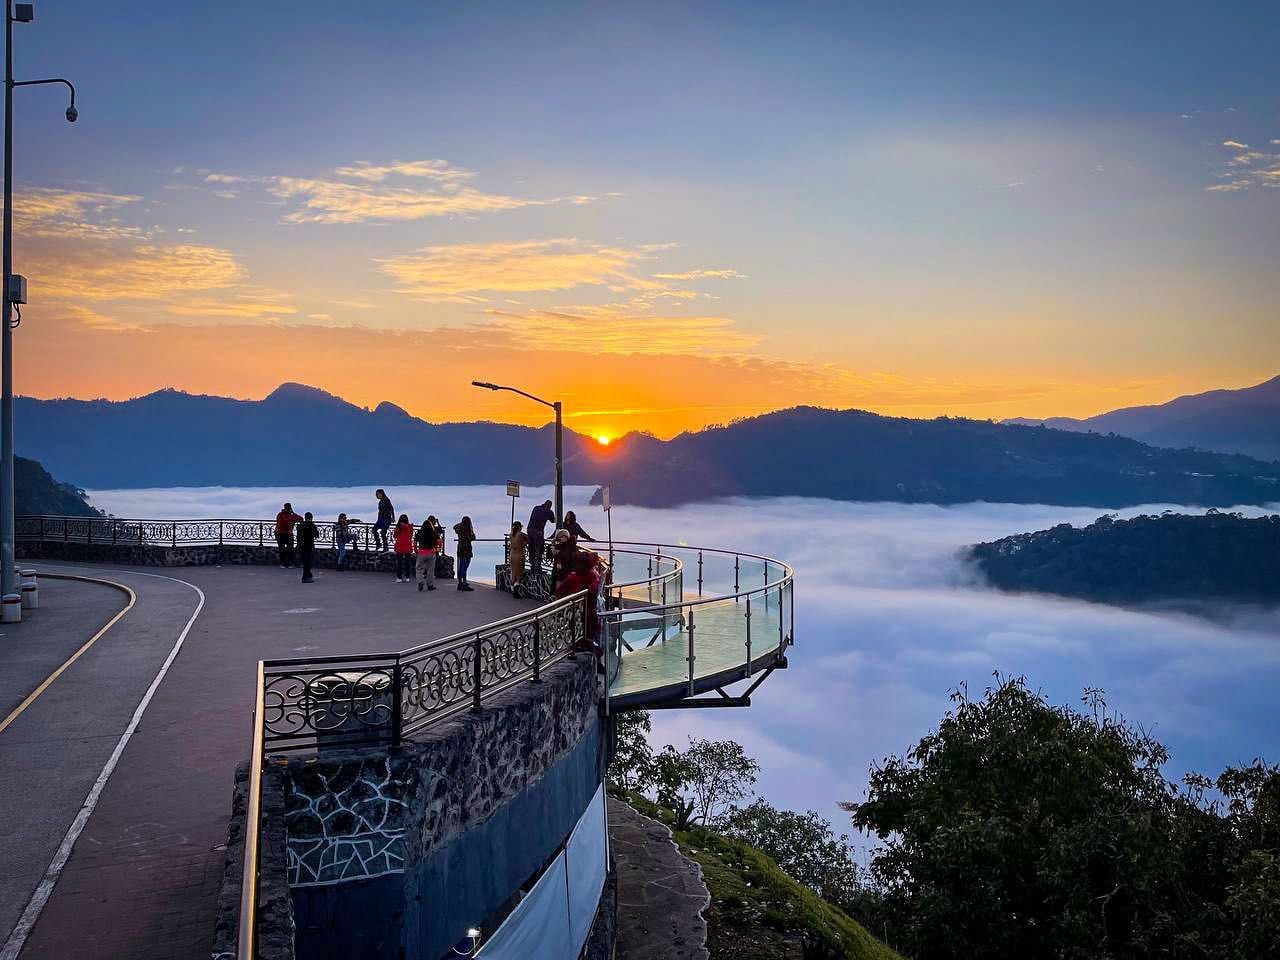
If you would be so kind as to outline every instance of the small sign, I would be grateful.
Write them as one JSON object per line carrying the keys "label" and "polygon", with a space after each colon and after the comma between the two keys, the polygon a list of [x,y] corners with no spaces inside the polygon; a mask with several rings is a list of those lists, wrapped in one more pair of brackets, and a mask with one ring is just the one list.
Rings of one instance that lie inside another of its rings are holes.
{"label": "small sign", "polygon": [[610,511],[610,486],[603,486],[601,489],[601,501],[603,509],[607,512]]}
{"label": "small sign", "polygon": [[512,481],[508,480],[506,486],[506,495],[513,498],[518,498],[520,494],[520,484],[516,481]]}

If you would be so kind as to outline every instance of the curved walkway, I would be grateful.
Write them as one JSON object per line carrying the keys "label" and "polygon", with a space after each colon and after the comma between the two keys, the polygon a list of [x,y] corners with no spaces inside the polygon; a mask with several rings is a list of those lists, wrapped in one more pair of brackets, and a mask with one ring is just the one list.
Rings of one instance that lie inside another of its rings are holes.
{"label": "curved walkway", "polygon": [[[248,756],[256,663],[261,658],[393,650],[511,615],[522,603],[478,584],[474,593],[460,593],[447,581],[434,593],[423,594],[382,574],[318,572],[316,584],[301,585],[297,571],[266,567],[201,567],[164,571],[182,580],[166,580],[154,571],[39,563],[41,571],[85,573],[120,581],[138,591],[138,605],[55,682],[0,737],[0,760],[7,774],[2,789],[30,789],[27,797],[0,796],[4,809],[16,803],[32,808],[33,822],[12,833],[20,845],[34,848],[31,862],[4,887],[22,888],[23,909],[130,719],[199,603],[198,588],[208,599],[127,744],[22,951],[21,958],[186,958],[208,954],[222,876],[234,767]],[[0,916],[0,937],[7,936],[11,910]]]}

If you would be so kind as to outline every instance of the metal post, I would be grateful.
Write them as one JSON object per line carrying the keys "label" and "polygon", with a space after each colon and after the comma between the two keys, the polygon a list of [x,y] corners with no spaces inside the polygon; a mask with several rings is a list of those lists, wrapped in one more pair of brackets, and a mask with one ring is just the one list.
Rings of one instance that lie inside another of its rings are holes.
{"label": "metal post", "polygon": [[751,598],[749,594],[746,598],[746,609],[745,613],[746,625],[746,665],[744,671],[744,677],[749,676],[750,672],[752,659],[751,652]]}
{"label": "metal post", "polygon": [[172,524],[171,530],[172,538],[172,546],[176,548],[177,542],[177,527],[178,523],[175,519]]}
{"label": "metal post", "polygon": [[402,692],[402,668],[398,656],[393,668],[392,679],[394,687],[392,693],[392,746],[400,746],[402,739],[403,715]]}
{"label": "metal post", "polygon": [[694,627],[693,607],[689,606],[686,629],[688,636],[688,696],[693,698],[694,694],[695,655],[694,644]]}
{"label": "metal post", "polygon": [[564,513],[563,506],[563,468],[562,445],[562,405],[561,401],[554,401],[553,406],[556,418],[556,433],[555,440],[556,444],[555,463],[555,491],[556,529],[562,529]]}
{"label": "metal post", "polygon": [[6,0],[6,56],[3,215],[3,289],[0,293],[3,300],[2,331],[0,335],[0,350],[2,354],[0,380],[0,593],[8,595],[16,592],[14,528],[15,494],[13,395],[13,333],[11,321],[12,306],[9,293],[12,270],[12,200],[13,60],[12,51],[13,29],[13,0]]}
{"label": "metal post", "polygon": [[699,549],[698,558],[698,594],[700,598],[702,596],[703,580],[703,552]]}
{"label": "metal post", "polygon": [[791,630],[788,636],[788,645],[794,645],[794,580],[789,585],[788,591],[790,612]]}
{"label": "metal post", "polygon": [[69,522],[68,518],[64,517],[63,519],[64,541],[65,542],[69,541]]}
{"label": "metal post", "polygon": [[540,618],[535,615],[534,620],[533,651],[533,682],[540,682],[541,654],[541,627]]}
{"label": "metal post", "polygon": [[219,519],[219,547],[223,546],[224,540],[223,525],[223,521]]}
{"label": "metal post", "polygon": [[473,663],[473,700],[472,711],[479,712],[481,708],[481,635],[476,633]]}
{"label": "metal post", "polygon": [[740,592],[739,576],[740,572],[740,557],[735,554],[735,568],[734,591],[735,595]]}
{"label": "metal post", "polygon": [[778,591],[779,595],[778,604],[779,626],[779,652],[785,652],[785,647],[784,621],[785,619],[783,601],[783,587],[781,584]]}
{"label": "metal post", "polygon": [[259,530],[259,546],[262,547],[264,546],[264,536],[265,524],[260,521],[258,524]]}
{"label": "metal post", "polygon": [[87,529],[86,542],[88,545],[92,545],[93,521],[91,517],[87,521]]}
{"label": "metal post", "polygon": [[112,540],[113,545],[118,542],[118,522],[113,518],[111,522]]}

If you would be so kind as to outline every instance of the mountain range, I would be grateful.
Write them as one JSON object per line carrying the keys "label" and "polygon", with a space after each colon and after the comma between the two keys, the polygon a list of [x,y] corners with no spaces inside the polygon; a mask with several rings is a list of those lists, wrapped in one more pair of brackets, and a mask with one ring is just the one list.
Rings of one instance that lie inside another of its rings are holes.
{"label": "mountain range", "polygon": [[[927,420],[887,417],[861,411],[798,407],[663,440],[634,432],[606,447],[574,431],[565,431],[565,478],[567,483],[611,485],[614,502],[660,506],[734,495],[800,495],[852,500],[953,503],[977,500],[1109,507],[1161,502],[1222,506],[1280,501],[1280,463],[1265,463],[1244,456],[1154,447],[1125,437],[951,418]],[[193,486],[476,484],[516,479],[530,485],[553,479],[553,426],[534,428],[486,422],[430,424],[385,401],[370,411],[310,386],[286,383],[262,400],[242,400],[165,390],[126,401],[17,398],[19,452],[40,461],[57,477],[87,488]]]}
{"label": "mountain range", "polygon": [[1195,448],[1242,454],[1265,460],[1280,460],[1280,375],[1255,386],[1233,390],[1223,389],[1179,397],[1164,404],[1123,408],[1085,419],[1058,417],[1041,420],[1015,418],[1004,422],[1027,425],[1040,425],[1063,430],[1118,434],[1158,446]]}

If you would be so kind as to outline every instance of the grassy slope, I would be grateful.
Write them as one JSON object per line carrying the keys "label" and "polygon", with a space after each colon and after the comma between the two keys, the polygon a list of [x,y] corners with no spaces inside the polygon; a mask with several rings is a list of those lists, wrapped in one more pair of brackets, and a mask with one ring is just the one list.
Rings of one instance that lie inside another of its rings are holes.
{"label": "grassy slope", "polygon": [[[699,863],[713,902],[706,912],[708,924],[708,946],[712,960],[898,960],[900,956],[873,937],[861,925],[785,874],[765,853],[742,842],[696,826],[687,831],[673,831],[682,852]],[[642,814],[671,826],[670,813],[637,794],[627,794],[624,799]]]}

